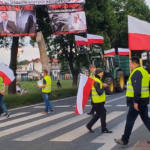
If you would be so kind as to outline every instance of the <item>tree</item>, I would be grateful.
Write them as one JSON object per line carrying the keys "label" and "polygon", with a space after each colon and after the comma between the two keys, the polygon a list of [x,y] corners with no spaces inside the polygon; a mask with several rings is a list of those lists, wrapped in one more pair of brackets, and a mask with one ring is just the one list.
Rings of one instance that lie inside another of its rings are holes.
{"label": "tree", "polygon": [[104,38],[104,44],[102,45],[101,46],[103,50],[106,49],[110,49],[112,44],[112,42],[115,36],[117,35],[118,31],[116,29],[118,25],[116,15],[114,13],[114,9],[111,5],[111,0],[92,0],[88,0],[85,5],[85,9],[87,21],[88,33],[102,35]]}
{"label": "tree", "polygon": [[[115,10],[115,14],[117,18],[118,22],[118,24],[117,28],[118,34],[116,34],[116,38],[114,40],[112,44],[112,46],[116,48],[121,47],[129,48],[128,47],[128,20],[127,22],[128,15],[135,17],[137,17],[139,19],[144,20],[148,22],[150,22],[150,10],[148,6],[146,5],[144,0],[113,0],[112,3],[112,5]],[[134,55],[135,53],[140,56],[140,53],[143,51],[134,51],[133,54]]]}
{"label": "tree", "polygon": [[61,65],[60,71],[60,75],[63,75],[71,73],[70,72],[69,66],[66,62],[62,62]]}
{"label": "tree", "polygon": [[[13,37],[13,40],[11,50],[11,57],[9,58],[11,58],[9,67],[13,70],[15,77],[16,77],[17,64],[17,56],[19,44],[19,37]],[[15,79],[8,87],[8,94],[16,94],[16,78]]]}

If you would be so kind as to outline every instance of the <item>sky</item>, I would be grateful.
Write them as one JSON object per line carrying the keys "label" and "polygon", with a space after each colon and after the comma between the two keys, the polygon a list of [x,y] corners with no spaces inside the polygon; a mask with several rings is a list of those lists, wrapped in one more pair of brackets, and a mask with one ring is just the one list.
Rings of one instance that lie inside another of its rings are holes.
{"label": "sky", "polygon": [[[24,50],[24,51],[23,53],[19,53],[19,61],[26,60],[32,61],[31,60],[36,58],[40,58],[39,50],[38,48],[34,48],[30,45],[29,41],[30,39],[28,36],[25,41],[26,41],[26,46],[25,46],[21,48],[20,49],[20,50]],[[0,63],[4,63],[8,65],[9,65],[10,61],[10,52],[9,48],[8,50],[0,48]]]}
{"label": "sky", "polygon": [[[24,50],[24,53],[19,54],[19,61],[26,60],[24,59],[31,61],[33,59],[40,58],[39,50],[38,48],[34,48],[30,45],[29,40],[30,42],[30,38],[28,36],[26,39],[26,46],[21,48],[21,50]],[[4,63],[8,65],[9,65],[10,61],[10,50],[8,50],[0,48],[0,63]],[[145,2],[148,3],[146,4],[150,6],[150,0],[145,0]]]}
{"label": "sky", "polygon": [[150,0],[145,0],[145,2],[148,3],[146,4],[150,6]]}

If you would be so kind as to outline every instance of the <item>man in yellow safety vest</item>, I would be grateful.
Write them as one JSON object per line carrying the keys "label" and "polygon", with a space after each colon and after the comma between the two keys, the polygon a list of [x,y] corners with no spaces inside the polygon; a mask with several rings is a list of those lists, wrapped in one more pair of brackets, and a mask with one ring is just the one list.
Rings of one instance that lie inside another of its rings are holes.
{"label": "man in yellow safety vest", "polygon": [[132,71],[128,80],[127,87],[126,96],[127,102],[127,106],[129,106],[129,110],[127,115],[127,119],[125,127],[124,133],[121,139],[115,139],[115,142],[118,144],[123,145],[127,145],[129,141],[130,135],[131,135],[134,124],[135,121],[139,114],[142,120],[149,131],[150,131],[150,119],[148,115],[148,106],[147,106],[149,103],[149,76],[147,71],[142,67],[140,67],[140,61],[138,57],[135,56],[131,58],[130,63],[130,67]]}
{"label": "man in yellow safety vest", "polygon": [[99,118],[101,121],[101,129],[102,133],[112,133],[112,131],[109,131],[106,126],[106,110],[104,106],[106,98],[105,89],[106,86],[107,88],[107,84],[103,84],[101,81],[101,79],[104,74],[103,69],[99,68],[97,68],[95,73],[95,77],[93,78],[95,81],[94,86],[92,88],[92,97],[93,105],[96,111],[96,113],[91,120],[86,126],[87,128],[90,132],[95,132],[92,129],[92,127],[97,121]]}
{"label": "man in yellow safety vest", "polygon": [[5,83],[4,85],[3,80],[1,76],[0,79],[0,106],[2,109],[4,113],[3,112],[2,116],[7,116],[5,117],[9,118],[10,114],[7,109],[4,102],[3,101],[3,97],[5,94]]}
{"label": "man in yellow safety vest", "polygon": [[[89,76],[90,78],[94,78],[95,76],[95,72],[96,68],[95,65],[91,64],[89,67],[90,71],[90,75]],[[95,111],[94,107],[93,106],[93,101],[91,99],[91,104],[92,108],[90,112],[86,114],[90,115],[94,115]]]}
{"label": "man in yellow safety vest", "polygon": [[36,85],[40,88],[42,88],[43,97],[45,104],[45,111],[41,113],[46,114],[47,114],[50,108],[50,113],[52,113],[54,111],[51,104],[49,100],[49,98],[51,91],[51,78],[52,77],[48,76],[48,71],[45,69],[44,68],[43,75],[44,75],[43,84],[42,86]]}

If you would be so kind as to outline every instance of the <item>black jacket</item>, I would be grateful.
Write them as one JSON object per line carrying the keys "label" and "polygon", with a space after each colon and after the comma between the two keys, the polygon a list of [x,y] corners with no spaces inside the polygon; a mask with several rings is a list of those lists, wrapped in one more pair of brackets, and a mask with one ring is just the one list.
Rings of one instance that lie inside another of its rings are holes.
{"label": "black jacket", "polygon": [[[136,72],[132,75],[131,80],[134,92],[134,96],[133,98],[129,97],[127,97],[127,106],[132,106],[134,102],[135,103],[138,103],[140,105],[145,105],[149,104],[149,97],[147,98],[141,98],[141,85],[143,76],[142,76],[141,72],[137,70],[138,71],[134,71]],[[150,84],[149,87],[150,89]]]}
{"label": "black jacket", "polygon": [[[95,81],[94,86],[95,88],[97,93],[99,94],[97,95],[102,95],[105,90],[102,86],[102,88],[100,88],[100,83],[96,82]],[[100,80],[100,79],[101,78],[96,75],[95,77]]]}

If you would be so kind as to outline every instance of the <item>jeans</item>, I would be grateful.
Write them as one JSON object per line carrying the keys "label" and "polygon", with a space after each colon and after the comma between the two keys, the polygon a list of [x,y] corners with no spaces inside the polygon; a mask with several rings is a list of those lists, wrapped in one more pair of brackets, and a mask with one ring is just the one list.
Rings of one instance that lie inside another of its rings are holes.
{"label": "jeans", "polygon": [[96,113],[91,120],[87,125],[87,126],[91,128],[98,120],[99,118],[101,122],[101,126],[102,130],[106,129],[106,110],[104,106],[105,103],[93,103],[93,105],[96,111]]}
{"label": "jeans", "polygon": [[134,124],[136,119],[137,119],[137,118],[140,113],[140,116],[144,124],[150,132],[150,119],[148,115],[148,107],[149,106],[145,105],[140,106],[139,104],[139,111],[135,110],[134,107],[135,106],[130,106],[129,109],[127,116],[126,124],[125,126],[124,135],[122,136],[122,140],[126,145],[129,141],[129,140],[133,127]]}
{"label": "jeans", "polygon": [[7,114],[8,112],[8,111],[3,101],[3,95],[0,94],[0,105],[3,111],[3,112]]}
{"label": "jeans", "polygon": [[50,93],[43,93],[43,97],[45,105],[45,112],[49,113],[48,112],[49,108],[51,111],[53,109],[51,104],[49,100]]}

